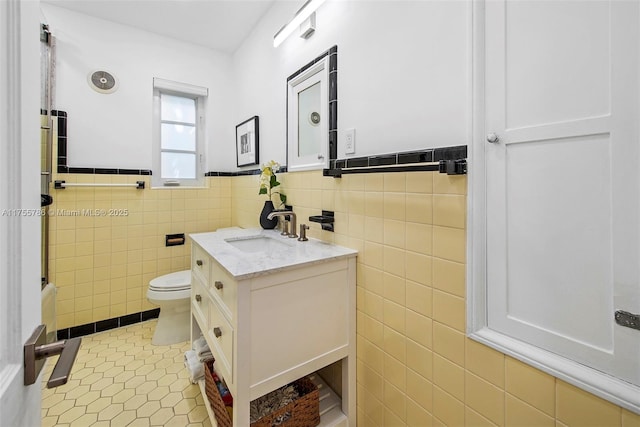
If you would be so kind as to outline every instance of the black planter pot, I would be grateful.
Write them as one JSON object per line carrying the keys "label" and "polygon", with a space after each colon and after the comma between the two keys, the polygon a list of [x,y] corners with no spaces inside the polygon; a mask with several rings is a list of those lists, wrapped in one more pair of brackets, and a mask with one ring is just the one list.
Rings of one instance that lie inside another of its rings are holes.
{"label": "black planter pot", "polygon": [[268,199],[265,203],[260,215],[259,221],[262,228],[265,229],[273,229],[277,226],[278,222],[278,218],[276,217],[270,220],[266,218],[271,212],[275,210],[275,208],[272,201]]}

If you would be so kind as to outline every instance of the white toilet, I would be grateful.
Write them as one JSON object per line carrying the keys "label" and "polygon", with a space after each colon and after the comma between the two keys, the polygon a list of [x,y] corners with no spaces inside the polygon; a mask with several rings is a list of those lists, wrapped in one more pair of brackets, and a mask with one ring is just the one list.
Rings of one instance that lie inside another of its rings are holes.
{"label": "white toilet", "polygon": [[160,306],[160,312],[154,334],[152,340],[152,345],[169,345],[189,340],[190,338],[190,306],[191,270],[185,270],[164,275],[156,278],[150,281],[147,293],[147,298],[151,303]]}

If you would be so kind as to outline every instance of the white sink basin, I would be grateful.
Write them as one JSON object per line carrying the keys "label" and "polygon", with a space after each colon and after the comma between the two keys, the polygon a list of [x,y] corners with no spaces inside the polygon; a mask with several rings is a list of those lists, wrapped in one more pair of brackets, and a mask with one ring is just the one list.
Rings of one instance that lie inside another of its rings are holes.
{"label": "white sink basin", "polygon": [[225,239],[226,242],[238,249],[242,251],[251,253],[258,252],[269,252],[281,250],[289,248],[289,245],[272,238],[264,236],[250,236],[252,237],[241,238]]}

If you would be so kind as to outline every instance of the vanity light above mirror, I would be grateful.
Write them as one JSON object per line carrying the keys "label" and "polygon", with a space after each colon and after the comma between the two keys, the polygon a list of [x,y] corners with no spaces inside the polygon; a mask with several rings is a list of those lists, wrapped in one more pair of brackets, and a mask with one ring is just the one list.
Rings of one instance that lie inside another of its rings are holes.
{"label": "vanity light above mirror", "polygon": [[291,20],[276,33],[274,37],[274,47],[278,47],[295,29],[299,27],[309,19],[312,19],[311,27],[302,31],[302,37],[306,38],[312,34],[315,24],[314,13],[325,0],[307,0]]}

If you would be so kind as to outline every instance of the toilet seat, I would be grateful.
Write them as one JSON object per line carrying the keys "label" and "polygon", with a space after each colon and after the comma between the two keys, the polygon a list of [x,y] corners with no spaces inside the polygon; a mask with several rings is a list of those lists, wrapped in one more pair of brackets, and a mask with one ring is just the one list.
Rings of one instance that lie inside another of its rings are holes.
{"label": "toilet seat", "polygon": [[157,292],[172,292],[190,290],[191,286],[191,270],[185,270],[164,275],[151,280],[149,283],[149,290]]}

